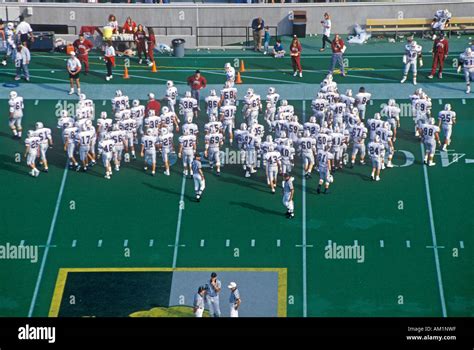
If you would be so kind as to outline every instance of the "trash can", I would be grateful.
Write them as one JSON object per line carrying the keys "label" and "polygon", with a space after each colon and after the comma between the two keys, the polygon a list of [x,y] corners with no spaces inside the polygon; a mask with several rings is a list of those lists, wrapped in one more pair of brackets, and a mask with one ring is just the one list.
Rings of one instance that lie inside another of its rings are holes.
{"label": "trash can", "polygon": [[294,16],[293,23],[293,35],[295,35],[300,38],[302,38],[306,37],[306,28],[307,20],[306,11],[293,11]]}
{"label": "trash can", "polygon": [[172,40],[172,43],[174,55],[176,57],[184,57],[185,52],[184,48],[185,40],[183,39],[176,39]]}

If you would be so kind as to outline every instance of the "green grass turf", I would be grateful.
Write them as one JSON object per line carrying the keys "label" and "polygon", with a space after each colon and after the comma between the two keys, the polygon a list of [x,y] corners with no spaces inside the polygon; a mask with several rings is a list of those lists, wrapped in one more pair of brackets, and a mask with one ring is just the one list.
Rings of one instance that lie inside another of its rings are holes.
{"label": "green grass turf", "polygon": [[[411,134],[411,118],[404,118],[396,148],[412,152],[417,159],[412,167],[390,169],[384,172],[380,183],[368,182],[369,166],[360,166],[337,173],[329,195],[316,195],[316,175],[306,182],[307,220],[307,247],[308,316],[440,316],[441,312],[433,250],[425,247],[432,244],[419,145]],[[116,267],[171,266],[174,248],[167,245],[174,245],[181,183],[181,165],[175,164],[171,177],[144,175],[141,169],[141,161],[127,164],[109,181],[102,179],[103,169],[99,164],[88,174],[69,172],[61,203],[55,231],[34,315],[47,315],[59,267]],[[295,171],[296,195],[296,219],[290,222],[283,218],[280,194],[270,195],[261,172],[254,178],[246,179],[238,166],[224,166],[222,177],[216,177],[207,170],[207,188],[201,204],[193,202],[193,181],[186,181],[180,243],[177,267],[288,267],[288,295],[294,297],[294,303],[288,305],[288,316],[302,316],[302,248],[294,246],[301,244],[302,226],[302,183],[299,166]],[[472,206],[464,199],[473,193],[468,181],[473,170],[462,162],[443,169],[438,159],[438,167],[428,169],[438,244],[446,247],[439,250],[449,316],[473,315],[472,281],[472,238],[467,234],[474,223],[469,215]],[[23,239],[29,244],[45,244],[65,163],[64,155],[56,147],[49,153],[51,172],[34,179],[26,176],[26,165],[12,162],[12,154],[23,151],[19,143],[8,138],[6,126],[2,124],[3,161],[0,176],[6,186],[2,203],[2,240],[17,243]],[[5,316],[26,315],[40,266],[26,261],[2,261],[1,278],[10,282],[1,286],[0,314]],[[352,244],[355,239],[365,246],[365,263],[324,259],[324,247],[329,240],[342,244]],[[469,99],[467,105],[452,101],[459,118],[452,147],[458,152],[469,149],[473,127],[467,112],[472,103]],[[38,111],[47,126],[54,122],[52,110],[57,101],[42,101],[35,107],[28,101],[26,111]],[[461,240],[466,244],[457,257],[452,257],[452,249],[458,247]],[[123,245],[126,238],[132,255],[125,258]],[[302,101],[290,101],[301,115]],[[375,101],[369,112],[374,112],[383,101]],[[26,118],[26,128],[34,126],[31,118]],[[403,163],[403,157],[397,154],[395,164]],[[69,210],[71,200],[75,201],[76,210]],[[404,204],[404,210],[397,210],[400,199]],[[234,248],[239,248],[240,257],[234,257]],[[404,296],[404,304],[398,305],[399,295]],[[154,247],[148,247],[149,239],[155,239]],[[384,248],[379,247],[379,240],[384,240]],[[405,240],[410,240],[411,248],[406,247]],[[77,246],[72,248],[72,240],[77,240]],[[58,135],[56,131],[54,137],[58,147]],[[101,238],[103,247],[96,247]],[[199,245],[203,238],[205,242],[204,248]],[[434,112],[441,107],[435,104]]]}

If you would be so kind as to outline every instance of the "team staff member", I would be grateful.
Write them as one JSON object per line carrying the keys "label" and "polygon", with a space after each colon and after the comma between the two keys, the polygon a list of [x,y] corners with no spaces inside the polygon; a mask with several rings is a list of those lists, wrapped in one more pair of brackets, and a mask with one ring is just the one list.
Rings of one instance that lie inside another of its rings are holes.
{"label": "team staff member", "polygon": [[93,47],[93,45],[91,41],[85,38],[83,33],[81,33],[80,35],[79,33],[79,38],[74,41],[73,45],[77,53],[77,56],[79,60],[84,67],[84,73],[86,76],[89,72],[89,55],[88,57],[89,52]]}
{"label": "team staff member", "polygon": [[154,31],[152,28],[148,28],[147,46],[148,54],[149,66],[152,66],[155,60],[154,59],[154,49],[156,45],[156,40],[155,36]]}
{"label": "team staff member", "polygon": [[210,281],[206,285],[206,296],[209,307],[209,311],[212,317],[220,317],[221,315],[219,303],[219,294],[221,290],[221,281],[217,279],[217,275],[214,271],[211,275]]}
{"label": "team staff member", "polygon": [[207,83],[207,80],[201,74],[199,70],[196,70],[194,75],[188,77],[187,82],[188,84],[191,88],[192,97],[196,99],[199,104],[200,94],[200,90],[206,87]]}
{"label": "team staff member", "polygon": [[444,33],[440,33],[439,37],[436,38],[434,42],[432,51],[433,59],[431,74],[427,77],[432,80],[434,76],[439,65],[438,77],[442,80],[442,73],[444,66],[444,60],[447,58],[449,50],[449,45],[448,41],[445,37]]}
{"label": "team staff member", "polygon": [[341,71],[341,76],[345,76],[344,66],[343,61],[343,53],[345,52],[346,48],[344,41],[340,38],[338,34],[336,34],[334,39],[331,44],[332,52],[333,52],[332,57],[331,66],[328,73],[332,75],[336,65],[336,62],[339,66]]}
{"label": "team staff member", "polygon": [[115,65],[115,50],[113,46],[112,47],[112,43],[109,39],[109,41],[107,41],[104,55],[104,59],[106,64],[107,71],[106,80],[108,81],[112,79],[113,78],[112,69]]}
{"label": "team staff member", "polygon": [[200,202],[200,199],[205,188],[205,178],[202,170],[201,157],[199,153],[196,153],[193,161],[192,162],[192,167],[194,183],[195,190],[197,203],[198,202]]}
{"label": "team staff member", "polygon": [[230,317],[239,317],[238,312],[241,302],[239,290],[237,289],[237,285],[235,282],[231,282],[228,286],[231,292],[229,300],[230,306]]}
{"label": "team staff member", "polygon": [[321,52],[325,50],[326,44],[326,43],[330,43],[328,44],[331,45],[331,42],[329,38],[330,37],[331,27],[331,22],[330,17],[328,13],[325,13],[324,16],[324,20],[320,22],[323,28],[322,47],[320,50]]}
{"label": "team staff member", "polygon": [[294,35],[293,39],[290,45],[290,54],[291,58],[292,66],[294,72],[293,76],[296,76],[299,71],[299,76],[302,77],[302,73],[301,60],[300,62],[301,57],[302,47],[296,35]]}
{"label": "team staff member", "polygon": [[161,109],[161,105],[160,102],[155,99],[155,95],[153,93],[149,93],[148,96],[149,100],[146,106],[145,111],[147,118],[149,115],[149,111],[152,110],[154,111],[154,115],[159,116],[160,114]]}
{"label": "team staff member", "polygon": [[139,60],[139,64],[142,64],[143,60],[142,59],[142,55],[147,56],[146,49],[146,33],[143,27],[143,25],[139,24],[137,29],[134,34],[134,38],[137,48],[137,53]]}
{"label": "team staff member", "polygon": [[193,312],[195,316],[201,318],[203,315],[204,310],[204,306],[205,288],[202,286],[200,286],[197,293],[195,294],[193,304]]}
{"label": "team staff member", "polygon": [[70,90],[69,95],[75,94],[74,93],[74,83],[76,84],[77,88],[77,92],[78,96],[81,92],[80,87],[80,72],[82,68],[80,61],[78,60],[74,51],[70,52],[70,57],[67,61],[67,70],[69,74],[70,84]]}
{"label": "team staff member", "polygon": [[34,38],[33,31],[29,23],[25,21],[24,16],[20,15],[19,18],[20,22],[17,26],[16,31],[18,38],[19,43],[25,44],[25,42],[29,50],[31,46],[32,45],[30,44],[34,42]]}

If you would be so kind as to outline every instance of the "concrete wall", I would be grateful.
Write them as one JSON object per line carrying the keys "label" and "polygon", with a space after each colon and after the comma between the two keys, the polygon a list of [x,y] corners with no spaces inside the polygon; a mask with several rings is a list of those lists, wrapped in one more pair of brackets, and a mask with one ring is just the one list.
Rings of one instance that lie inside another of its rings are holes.
{"label": "concrete wall", "polygon": [[[15,13],[18,7],[21,13],[29,11],[33,14],[27,19],[32,24],[64,24],[76,26],[78,31],[81,25],[94,25],[101,26],[106,24],[108,15],[114,13],[121,25],[129,15],[139,23],[149,26],[217,26],[249,26],[253,18],[259,16],[263,17],[267,25],[278,26],[278,34],[292,34],[292,23],[289,19],[289,13],[293,10],[302,10],[307,11],[308,22],[307,27],[307,33],[321,33],[320,21],[324,12],[330,12],[333,22],[333,33],[350,33],[354,23],[365,23],[366,18],[378,18],[419,17],[430,18],[438,8],[448,8],[456,16],[474,16],[474,0],[468,1],[447,1],[423,3],[361,3],[326,3],[304,4],[254,4],[250,5],[204,4],[155,5],[137,4],[125,5],[119,4],[37,4],[0,4],[0,14],[6,11],[1,8],[6,6],[8,13]],[[210,40],[201,44],[211,46],[220,44],[220,39]],[[189,31],[183,31],[183,35]],[[241,41],[237,39],[232,41]]]}

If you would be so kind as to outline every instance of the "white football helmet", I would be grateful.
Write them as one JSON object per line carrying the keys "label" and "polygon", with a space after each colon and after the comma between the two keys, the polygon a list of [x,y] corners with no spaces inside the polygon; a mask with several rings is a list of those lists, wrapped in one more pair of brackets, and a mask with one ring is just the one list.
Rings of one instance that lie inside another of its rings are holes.
{"label": "white football helmet", "polygon": [[315,116],[311,116],[309,119],[309,122],[312,123],[316,123],[316,117]]}
{"label": "white football helmet", "polygon": [[357,107],[353,107],[352,112],[352,114],[358,115],[358,108]]}
{"label": "white football helmet", "polygon": [[190,98],[188,97],[192,97],[191,91],[186,91],[185,93],[185,97]]}
{"label": "white football helmet", "polygon": [[66,110],[61,110],[60,113],[60,118],[63,118],[68,117],[68,111]]}
{"label": "white football helmet", "polygon": [[428,120],[428,124],[433,125],[435,124],[435,119],[432,117],[431,116]]}
{"label": "white football helmet", "polygon": [[86,95],[84,93],[80,93],[82,94],[79,94],[79,100],[82,101],[86,100]]}
{"label": "white football helmet", "polygon": [[147,132],[146,132],[148,136],[153,136],[154,131],[152,130],[154,129],[147,129]]}
{"label": "white football helmet", "polygon": [[311,133],[310,135],[310,130],[306,129],[305,131],[304,129],[303,136],[306,137],[310,137]]}
{"label": "white football helmet", "polygon": [[148,111],[148,117],[155,116],[155,110],[151,109]]}
{"label": "white football helmet", "polygon": [[292,121],[294,122],[298,122],[298,116],[297,115],[293,115],[292,117]]}
{"label": "white football helmet", "polygon": [[28,138],[30,138],[34,136],[34,132],[32,130],[28,130],[27,135]]}
{"label": "white football helmet", "polygon": [[375,113],[374,115],[374,119],[379,120],[381,119],[381,117],[380,113]]}
{"label": "white football helmet", "polygon": [[226,81],[225,84],[225,88],[228,88],[232,87],[232,82],[228,81]]}
{"label": "white football helmet", "polygon": [[268,146],[268,152],[273,152],[274,150],[274,144],[273,146],[272,144]]}
{"label": "white football helmet", "polygon": [[10,91],[9,95],[10,99],[13,99],[17,97],[18,95],[16,91]]}
{"label": "white football helmet", "polygon": [[395,99],[389,99],[388,101],[388,105],[391,106],[395,106],[396,102]]}
{"label": "white football helmet", "polygon": [[140,101],[138,99],[134,99],[132,102],[132,106],[134,107],[138,107],[140,105]]}
{"label": "white football helmet", "polygon": [[280,134],[280,138],[284,139],[285,138],[287,137],[286,132],[287,131],[281,131]]}
{"label": "white football helmet", "polygon": [[166,135],[168,134],[168,128],[161,128],[161,135],[165,136]]}
{"label": "white football helmet", "polygon": [[274,87],[269,87],[268,90],[268,94],[272,94],[276,92],[274,91],[276,91]]}
{"label": "white football helmet", "polygon": [[44,127],[42,122],[36,122],[35,126],[36,130],[42,129]]}
{"label": "white football helmet", "polygon": [[374,142],[379,143],[380,141],[380,136],[379,135],[375,135],[374,140]]}
{"label": "white football helmet", "polygon": [[167,106],[163,106],[161,110],[162,112],[162,114],[167,114],[169,112],[169,108]]}
{"label": "white football helmet", "polygon": [[228,62],[227,64],[226,62],[224,67],[227,71],[228,70],[231,68],[231,64]]}
{"label": "white football helmet", "polygon": [[280,105],[283,106],[287,106],[288,104],[288,102],[285,98],[283,101],[282,99]]}
{"label": "white football helmet", "polygon": [[215,89],[211,89],[210,92],[210,96],[216,96],[216,90]]}
{"label": "white football helmet", "polygon": [[266,142],[272,143],[273,141],[272,135],[267,135],[266,138]]}
{"label": "white football helmet", "polygon": [[173,87],[174,86],[174,82],[170,80],[168,80],[166,84],[168,88]]}
{"label": "white football helmet", "polygon": [[247,124],[245,123],[241,123],[240,128],[240,129],[244,131],[247,130]]}
{"label": "white football helmet", "polygon": [[447,103],[449,104],[445,104],[444,109],[446,111],[451,111],[451,104]]}
{"label": "white football helmet", "polygon": [[216,117],[214,114],[211,114],[209,117],[209,121],[211,122],[215,122],[217,118]]}
{"label": "white football helmet", "polygon": [[191,124],[193,120],[193,117],[192,116],[188,116],[186,120],[188,124]]}
{"label": "white football helmet", "polygon": [[155,94],[150,92],[148,95],[149,99],[155,99]]}
{"label": "white football helmet", "polygon": [[120,129],[118,124],[113,124],[112,130],[115,131],[119,131]]}
{"label": "white football helmet", "polygon": [[102,111],[100,114],[99,118],[102,119],[106,119],[107,117],[107,113],[106,111]]}
{"label": "white football helmet", "polygon": [[119,89],[115,91],[115,95],[116,97],[120,97],[123,96],[123,92]]}
{"label": "white football helmet", "polygon": [[252,96],[254,94],[254,90],[252,88],[248,88],[247,92],[247,96]]}

